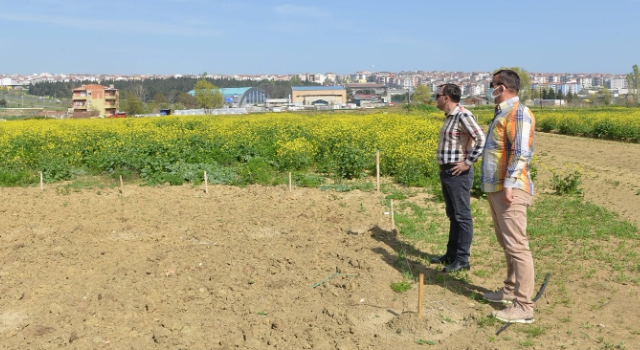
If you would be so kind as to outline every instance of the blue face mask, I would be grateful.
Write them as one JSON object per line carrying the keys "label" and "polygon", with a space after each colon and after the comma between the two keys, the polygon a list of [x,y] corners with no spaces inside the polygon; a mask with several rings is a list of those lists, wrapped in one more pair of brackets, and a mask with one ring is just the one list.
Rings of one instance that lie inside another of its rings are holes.
{"label": "blue face mask", "polygon": [[488,97],[488,101],[491,103],[495,102],[495,99],[499,97],[504,91],[504,87],[505,86],[501,85],[498,87],[502,86],[503,88],[501,92],[496,95],[494,95],[494,92],[497,90],[494,88],[490,88],[489,90]]}
{"label": "blue face mask", "polygon": [[493,103],[495,100],[494,96],[493,98],[493,93],[495,89],[494,88],[490,88],[488,92],[487,97],[489,103]]}

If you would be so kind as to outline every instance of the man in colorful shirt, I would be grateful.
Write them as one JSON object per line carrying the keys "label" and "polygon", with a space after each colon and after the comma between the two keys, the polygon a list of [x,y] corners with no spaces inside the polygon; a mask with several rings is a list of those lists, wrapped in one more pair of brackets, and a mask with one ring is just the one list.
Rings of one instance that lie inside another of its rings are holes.
{"label": "man in colorful shirt", "polygon": [[430,262],[446,264],[442,272],[449,272],[470,269],[469,261],[471,244],[473,236],[473,220],[470,207],[470,193],[474,178],[473,165],[481,155],[485,140],[484,133],[471,112],[459,104],[461,93],[460,88],[454,84],[445,84],[440,86],[436,99],[437,107],[445,112],[445,120],[440,132],[437,153],[437,161],[440,166],[440,176],[446,208],[446,213],[450,221],[449,236],[446,253],[442,256],[432,258]]}
{"label": "man in colorful shirt", "polygon": [[533,154],[535,119],[532,112],[519,101],[518,94],[520,87],[520,79],[517,73],[511,70],[500,70],[494,74],[490,85],[492,89],[490,94],[496,104],[494,118],[489,127],[487,138],[483,153],[482,168],[482,190],[487,193],[493,219],[496,236],[505,253],[507,266],[507,277],[502,288],[495,292],[484,293],[484,297],[491,302],[511,304],[507,309],[492,312],[496,318],[505,322],[534,323],[534,304],[532,297],[534,290],[534,266],[526,230],[527,226],[527,208],[532,202],[534,188],[530,174],[530,167]]}

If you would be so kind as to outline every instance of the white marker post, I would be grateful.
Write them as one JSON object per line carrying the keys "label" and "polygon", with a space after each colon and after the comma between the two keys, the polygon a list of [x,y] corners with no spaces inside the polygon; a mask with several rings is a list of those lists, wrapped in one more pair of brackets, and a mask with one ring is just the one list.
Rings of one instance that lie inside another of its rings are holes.
{"label": "white marker post", "polygon": [[380,192],[380,152],[381,151],[377,150],[376,155],[376,188],[377,192]]}
{"label": "white marker post", "polygon": [[122,175],[119,176],[119,177],[121,188],[121,193],[124,194],[124,187]]}
{"label": "white marker post", "polygon": [[424,274],[420,272],[419,277],[419,287],[418,308],[418,318],[422,320],[423,314],[422,310],[423,310],[422,304],[423,304],[424,284]]}
{"label": "white marker post", "polygon": [[394,212],[393,205],[393,201],[391,198],[390,202],[391,210],[391,217],[392,225],[392,229],[393,229],[397,228],[395,227]]}
{"label": "white marker post", "polygon": [[292,174],[293,173],[289,172],[289,191],[292,192]]}
{"label": "white marker post", "polygon": [[43,181],[43,173],[41,172],[39,173],[40,177],[40,186],[41,190],[44,190]]}

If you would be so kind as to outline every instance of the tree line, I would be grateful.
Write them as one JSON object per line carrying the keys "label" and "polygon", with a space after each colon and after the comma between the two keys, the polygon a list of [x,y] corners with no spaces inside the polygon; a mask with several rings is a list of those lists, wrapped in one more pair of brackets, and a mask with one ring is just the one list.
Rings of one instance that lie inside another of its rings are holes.
{"label": "tree line", "polygon": [[207,103],[205,107],[202,100],[187,93],[196,88],[196,84],[206,82],[206,86],[214,88],[262,87],[270,98],[287,98],[291,92],[291,86],[314,86],[320,84],[302,81],[298,76],[294,76],[290,81],[275,81],[269,80],[253,81],[247,80],[182,77],[156,78],[141,80],[103,80],[98,83],[90,80],[63,82],[41,82],[29,85],[28,94],[39,96],[49,96],[57,98],[72,98],[72,90],[77,87],[88,84],[99,84],[105,86],[113,85],[120,93],[120,109],[130,114],[138,114],[156,112],[160,109],[165,108],[181,109],[188,108],[209,108]]}
{"label": "tree line", "polygon": [[[113,84],[115,88],[122,92],[128,92],[133,93],[144,103],[150,102],[159,94],[163,94],[170,103],[176,102],[177,96],[181,93],[186,93],[194,89],[196,82],[202,78],[190,77],[172,77],[168,78],[157,78],[141,80],[137,81],[133,80],[103,80],[98,83],[88,80],[64,82],[41,82],[29,85],[28,93],[32,95],[41,96],[49,96],[57,98],[71,98],[73,89],[82,85],[91,84],[99,84],[105,86]],[[210,83],[219,88],[252,87],[260,87],[264,88],[268,95],[273,98],[283,98],[288,97],[291,85],[304,86],[320,85],[319,84],[301,81],[300,79],[293,79],[290,81],[276,81],[266,80],[256,81],[229,79],[216,79],[206,78]]]}

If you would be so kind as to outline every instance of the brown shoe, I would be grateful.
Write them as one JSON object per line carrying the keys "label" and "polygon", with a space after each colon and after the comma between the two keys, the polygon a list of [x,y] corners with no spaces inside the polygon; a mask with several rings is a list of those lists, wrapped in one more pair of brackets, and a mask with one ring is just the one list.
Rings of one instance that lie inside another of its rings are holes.
{"label": "brown shoe", "polygon": [[483,294],[483,297],[490,302],[501,303],[506,304],[510,304],[514,298],[514,295],[510,293],[505,293],[504,288],[500,288],[500,289],[494,292],[488,292]]}
{"label": "brown shoe", "polygon": [[534,314],[533,309],[529,310],[525,310],[521,303],[514,299],[513,304],[503,310],[493,311],[492,314],[495,318],[501,321],[509,323],[523,323],[527,324],[534,323]]}

